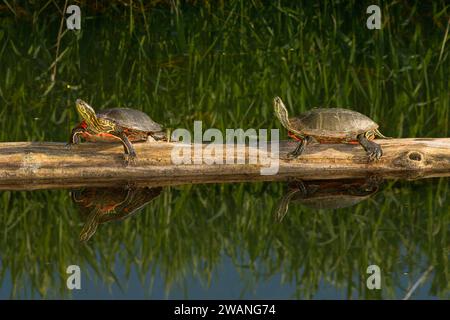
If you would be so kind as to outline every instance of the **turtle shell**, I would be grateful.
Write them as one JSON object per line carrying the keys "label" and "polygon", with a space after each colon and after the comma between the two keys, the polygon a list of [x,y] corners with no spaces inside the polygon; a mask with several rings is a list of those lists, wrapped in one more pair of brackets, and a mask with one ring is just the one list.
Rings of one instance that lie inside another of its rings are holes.
{"label": "turtle shell", "polygon": [[[371,180],[361,179],[350,179],[348,180],[329,180],[307,181],[303,182],[307,194],[300,192],[295,195],[292,199],[293,202],[298,202],[313,209],[335,209],[349,207],[354,205],[368,198],[378,191],[378,184],[373,185],[367,184]],[[293,189],[298,187],[294,184],[289,187]]]}
{"label": "turtle shell", "polygon": [[92,212],[98,212],[101,216],[99,219],[98,223],[103,223],[115,220],[122,220],[130,216],[161,194],[162,188],[158,187],[151,188],[145,187],[133,189],[128,189],[124,187],[109,187],[101,188],[91,187],[72,191],[71,196],[74,203],[78,204],[81,214],[86,217]]}
{"label": "turtle shell", "polygon": [[339,108],[317,108],[301,114],[297,117],[288,119],[290,122],[293,129],[296,129],[303,134],[308,136],[312,136],[316,138],[343,140],[354,140],[358,135],[378,128],[378,124],[376,123],[368,117],[358,112],[351,110]]}
{"label": "turtle shell", "polygon": [[139,110],[127,108],[114,108],[112,109],[106,109],[101,111],[97,113],[97,117],[112,120],[118,125],[124,128],[140,131],[147,132],[159,132],[163,130],[161,125],[152,120],[147,114]]}
{"label": "turtle shell", "polygon": [[144,207],[151,201],[160,195],[162,187],[149,188],[145,187],[141,188],[113,187],[105,188],[88,188],[77,190],[71,192],[72,201],[78,205],[80,213],[86,221],[80,234],[80,242],[88,241],[95,233],[99,224],[105,223],[110,221],[123,220],[138,212],[138,210]]}

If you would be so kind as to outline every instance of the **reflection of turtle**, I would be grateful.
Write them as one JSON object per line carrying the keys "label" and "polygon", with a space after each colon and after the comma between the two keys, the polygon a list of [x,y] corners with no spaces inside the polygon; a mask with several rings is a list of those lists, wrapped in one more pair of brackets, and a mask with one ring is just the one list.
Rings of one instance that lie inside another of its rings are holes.
{"label": "reflection of turtle", "polygon": [[105,223],[114,220],[122,220],[128,218],[155,198],[161,193],[162,187],[151,188],[115,187],[109,188],[87,188],[71,192],[72,199],[79,207],[81,215],[85,217],[86,221],[80,233],[80,241],[84,242],[89,240],[95,234],[98,224]]}
{"label": "reflection of turtle", "polygon": [[313,109],[294,118],[289,118],[287,110],[280,97],[274,98],[274,109],[277,117],[285,128],[289,131],[289,135],[299,142],[296,148],[293,152],[289,153],[289,157],[297,158],[303,152],[309,142],[314,138],[321,143],[339,143],[360,144],[366,151],[370,161],[379,160],[382,155],[382,150],[380,146],[372,141],[375,137],[387,138],[378,131],[378,124],[366,116],[355,111],[339,108],[321,108]]}
{"label": "reflection of turtle", "polygon": [[287,213],[288,207],[290,201],[295,201],[314,209],[337,209],[352,206],[366,199],[378,191],[378,188],[381,181],[378,177],[371,177],[367,179],[324,180],[307,181],[295,180],[288,184],[288,191],[284,197],[280,200],[276,210],[276,216],[277,220],[281,221]]}
{"label": "reflection of turtle", "polygon": [[73,128],[68,146],[79,143],[79,135],[86,140],[92,140],[121,141],[124,146],[126,158],[126,162],[131,162],[137,157],[133,146],[130,142],[147,141],[150,136],[156,140],[167,140],[166,135],[163,131],[161,125],[152,120],[146,113],[135,109],[123,108],[118,108],[103,110],[96,114],[94,109],[81,99],[76,99],[76,108],[83,120],[78,126]]}

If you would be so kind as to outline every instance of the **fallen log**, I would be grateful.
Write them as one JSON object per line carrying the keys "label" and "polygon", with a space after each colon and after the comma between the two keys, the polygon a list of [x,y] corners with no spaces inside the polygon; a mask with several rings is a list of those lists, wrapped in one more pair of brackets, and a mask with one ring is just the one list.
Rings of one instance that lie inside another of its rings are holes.
{"label": "fallen log", "polygon": [[[215,145],[223,151],[223,155],[214,154],[216,161],[223,164],[206,164],[214,157],[205,154],[209,145],[184,145],[177,143],[157,142],[135,143],[138,160],[133,164],[125,166],[122,145],[115,143],[83,143],[67,149],[64,143],[46,142],[12,142],[0,143],[0,190],[26,190],[56,188],[75,188],[85,186],[109,186],[122,183],[133,183],[138,185],[157,186],[178,185],[182,184],[257,181],[278,181],[293,177],[308,180],[359,178],[375,175],[386,178],[416,179],[434,177],[450,177],[450,138],[409,138],[403,139],[376,140],[383,148],[384,155],[380,161],[369,163],[365,152],[360,145],[337,144],[310,144],[302,156],[294,160],[287,160],[285,155],[295,147],[295,143],[291,141],[280,141],[278,151],[273,144],[273,155],[264,150],[259,150],[258,163],[249,163],[254,148],[243,146],[228,153],[229,164],[225,163],[227,157],[227,150],[224,145]],[[174,147],[191,153],[192,157],[189,162],[175,164],[173,160]],[[261,175],[261,169],[268,167],[267,158],[274,164],[279,158],[277,174]],[[266,159],[266,163],[261,163],[260,159]]]}

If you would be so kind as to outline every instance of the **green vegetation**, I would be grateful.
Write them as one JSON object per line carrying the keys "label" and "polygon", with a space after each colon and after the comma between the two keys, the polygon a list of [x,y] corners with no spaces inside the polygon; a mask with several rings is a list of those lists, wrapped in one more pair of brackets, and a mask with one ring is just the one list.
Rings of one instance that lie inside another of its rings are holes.
{"label": "green vegetation", "polygon": [[[142,282],[149,286],[150,298],[153,281],[158,271],[162,275],[168,295],[177,287],[184,287],[187,276],[200,279],[206,286],[219,276],[223,255],[228,256],[249,283],[266,280],[281,273],[283,283],[295,283],[297,290],[294,297],[314,297],[320,281],[324,281],[354,297],[365,298],[398,298],[405,294],[407,280],[411,283],[417,280],[417,273],[423,272],[431,265],[436,267],[426,283],[431,283],[430,295],[443,297],[449,293],[450,274],[448,262],[450,205],[448,179],[409,183],[386,183],[379,193],[355,206],[345,209],[317,211],[293,202],[283,223],[275,223],[273,212],[283,193],[284,186],[280,184],[252,184],[188,186],[177,189],[167,189],[140,213],[124,222],[102,224],[87,246],[80,244],[78,238],[83,223],[67,191],[13,192],[2,192],[0,200],[1,224],[0,237],[1,267],[0,282],[9,270],[15,286],[11,296],[38,295],[49,297],[69,295],[65,285],[65,268],[71,264],[78,264],[83,270],[92,269],[91,281],[100,281],[111,284],[116,283],[125,288],[128,280],[116,276],[117,261],[129,270],[135,267]],[[378,264],[383,270],[382,291],[370,291],[365,287],[366,269],[369,264]]]}
{"label": "green vegetation", "polygon": [[[319,4],[284,1],[259,1],[187,2],[175,1],[173,6],[160,1],[117,1],[107,5],[82,5],[82,31],[64,31],[60,37],[55,81],[51,81],[61,19],[56,3],[62,12],[64,1],[30,1],[27,5],[11,0],[0,4],[0,141],[66,141],[73,125],[79,121],[74,105],[76,98],[81,98],[97,109],[116,106],[132,106],[147,112],[153,119],[172,128],[192,128],[194,120],[203,120],[203,128],[282,128],[273,115],[272,98],[276,95],[282,96],[292,115],[319,105],[348,107],[368,115],[379,123],[384,134],[395,137],[449,137],[450,68],[449,27],[450,6],[444,1],[381,3],[383,25],[381,30],[368,30],[365,26],[369,1],[330,1]],[[78,234],[82,224],[65,191],[6,192],[0,193],[0,284],[9,272],[15,285],[12,297],[40,295],[47,297],[67,294],[65,287],[65,267],[77,261],[82,266],[90,266],[102,281],[127,281],[115,277],[113,263],[117,258],[130,269],[135,265],[143,279],[154,276],[157,269],[162,273],[168,291],[190,274],[210,282],[216,275],[223,254],[228,255],[243,271],[250,270],[254,281],[281,273],[283,281],[296,283],[298,297],[314,297],[320,280],[324,280],[346,291],[348,296],[375,298],[394,296],[405,268],[424,271],[433,264],[430,294],[442,297],[449,294],[449,182],[443,179],[412,183],[392,182],[379,194],[353,208],[316,212],[294,204],[282,224],[274,224],[271,210],[282,195],[282,184],[247,184],[186,187],[166,190],[139,215],[122,223],[102,225],[89,246],[78,245]],[[365,269],[371,263],[378,264],[393,277],[384,277],[382,292],[368,291],[364,285]]]}
{"label": "green vegetation", "polygon": [[360,3],[288,6],[289,1],[264,5],[259,1],[229,1],[223,6],[177,4],[173,9],[165,5],[141,9],[136,0],[134,7],[115,5],[101,13],[82,7],[82,28],[80,32],[66,31],[61,38],[55,83],[50,81],[61,17],[50,0],[45,7],[35,6],[21,18],[10,14],[1,19],[0,58],[1,140],[66,140],[68,131],[78,120],[74,106],[75,98],[80,97],[98,109],[114,106],[136,106],[170,127],[191,127],[193,120],[203,120],[206,126],[222,129],[233,127],[276,127],[271,102],[274,95],[281,95],[293,113],[317,106],[347,106],[373,117],[388,135],[402,137],[449,136],[449,81],[450,59],[446,35],[450,7],[436,1],[431,5],[411,5],[396,3],[382,7],[383,27],[379,31],[366,29],[366,6]]}

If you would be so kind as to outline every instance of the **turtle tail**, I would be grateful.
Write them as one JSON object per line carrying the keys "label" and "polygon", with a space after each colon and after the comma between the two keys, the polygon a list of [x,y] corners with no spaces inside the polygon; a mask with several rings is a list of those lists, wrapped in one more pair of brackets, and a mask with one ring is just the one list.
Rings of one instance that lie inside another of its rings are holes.
{"label": "turtle tail", "polygon": [[377,138],[378,137],[384,139],[393,139],[393,137],[387,137],[382,134],[378,129],[374,129],[373,132]]}
{"label": "turtle tail", "polygon": [[155,132],[151,134],[152,138],[153,138],[157,141],[165,141],[170,142],[170,129],[166,129],[165,131]]}

